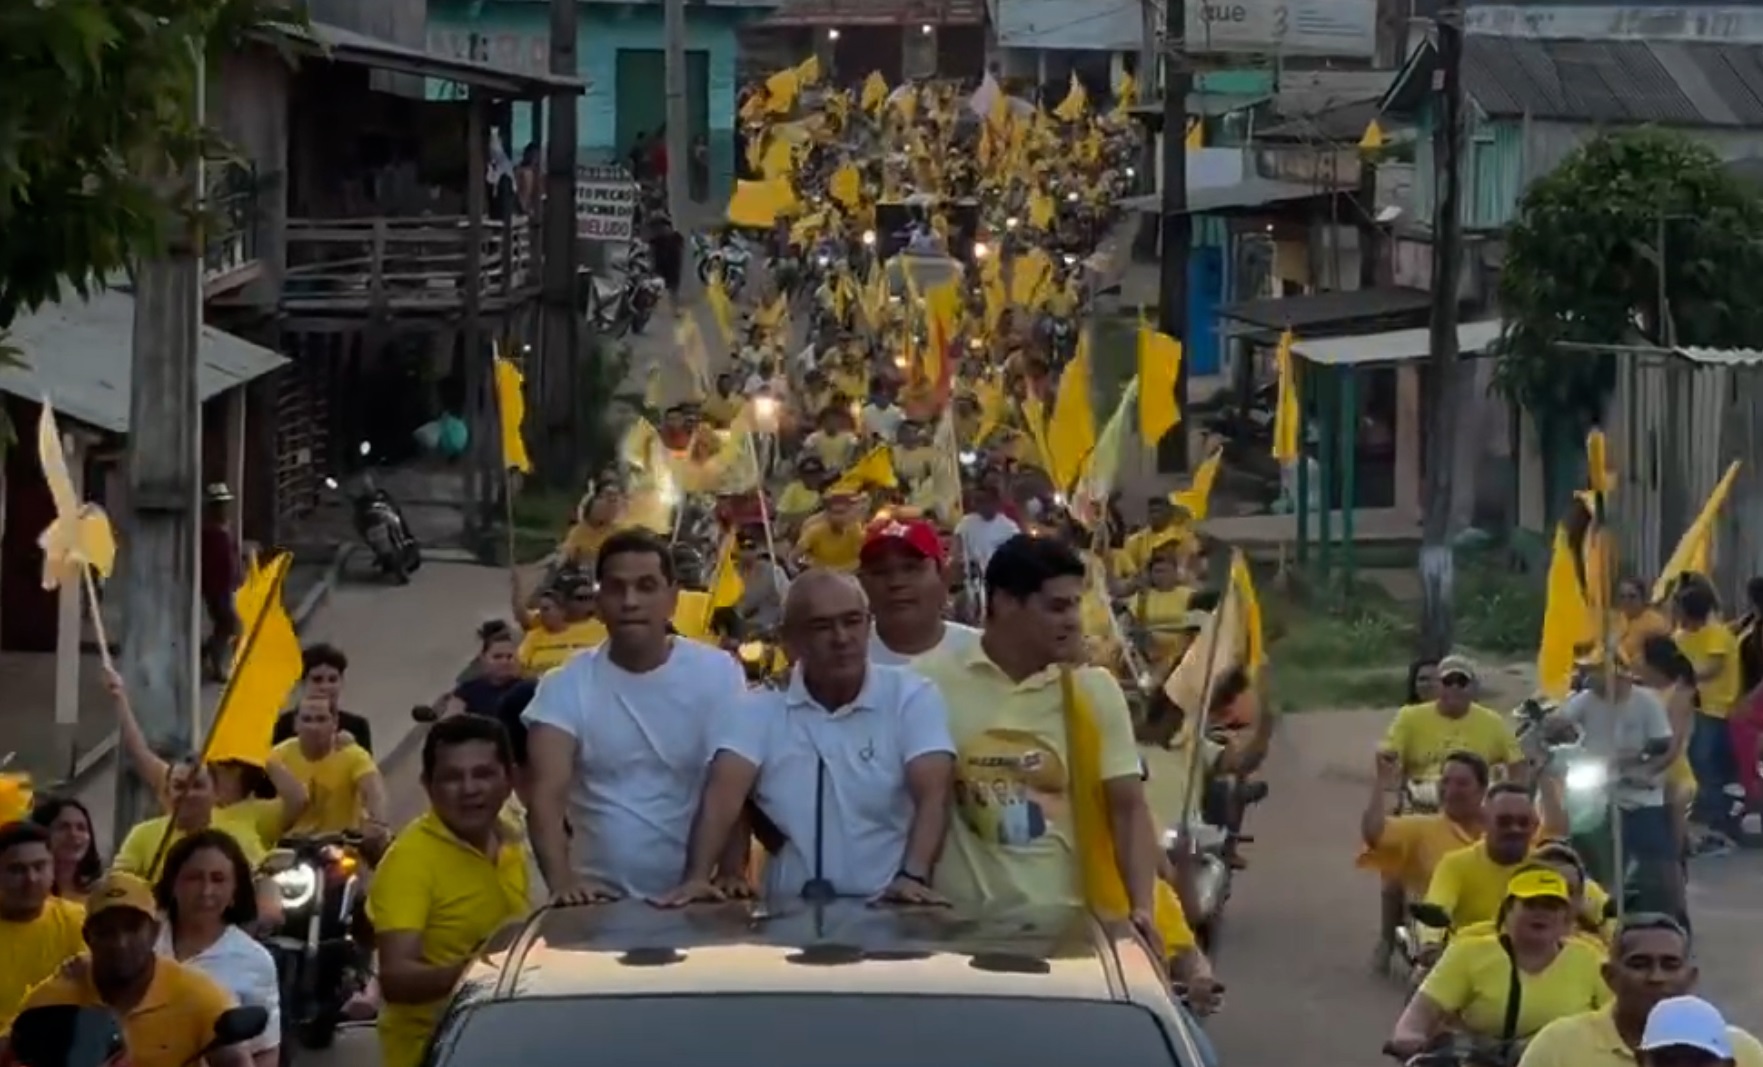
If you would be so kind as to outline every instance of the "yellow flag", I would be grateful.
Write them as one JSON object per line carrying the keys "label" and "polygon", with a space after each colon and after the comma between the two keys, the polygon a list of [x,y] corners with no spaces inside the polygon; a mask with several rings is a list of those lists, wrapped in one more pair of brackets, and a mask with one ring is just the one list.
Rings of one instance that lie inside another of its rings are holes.
{"label": "yellow flag", "polygon": [[774,114],[788,113],[794,105],[800,88],[797,72],[793,68],[772,74],[764,84],[767,112]]}
{"label": "yellow flag", "polygon": [[1053,110],[1054,116],[1065,122],[1074,122],[1083,117],[1088,109],[1088,101],[1087,92],[1074,73],[1069,76],[1068,92],[1065,97]]}
{"label": "yellow flag", "polygon": [[1031,395],[1020,406],[1029,441],[1036,455],[1033,460],[1017,457],[1032,466],[1038,466],[1056,481],[1051,448],[1048,442],[1047,417],[1043,401],[1037,396]]}
{"label": "yellow flag", "polygon": [[9,772],[0,774],[0,825],[21,821],[29,817],[34,805],[34,791],[31,777],[23,773]]}
{"label": "yellow flag", "polygon": [[1185,139],[1185,147],[1190,150],[1198,150],[1204,148],[1204,129],[1203,122],[1200,118],[1196,117],[1189,120],[1186,128]]}
{"label": "yellow flag", "polygon": [[891,446],[881,445],[871,450],[848,469],[825,491],[829,495],[856,494],[871,488],[893,489],[898,487]]}
{"label": "yellow flag", "polygon": [[1742,463],[1736,460],[1731,463],[1705,502],[1697,516],[1683,534],[1655,582],[1653,596],[1655,602],[1664,600],[1675,583],[1686,573],[1709,575],[1712,565],[1714,538],[1714,524],[1735,482]]}
{"label": "yellow flag", "polygon": [[671,621],[676,632],[681,636],[704,642],[710,640],[708,629],[711,598],[709,591],[693,590],[679,590],[677,596],[676,607]]}
{"label": "yellow flag", "polygon": [[1129,412],[1137,410],[1139,383],[1137,378],[1130,380],[1119,402],[1102,429],[1078,480],[1071,493],[1071,504],[1081,521],[1092,524],[1106,517],[1107,502],[1115,486],[1124,449],[1125,432],[1129,421]]}
{"label": "yellow flag", "polygon": [[889,87],[886,81],[878,71],[872,71],[865,80],[861,88],[860,107],[866,111],[873,112],[879,109],[887,100],[889,93]]}
{"label": "yellow flag", "polygon": [[46,398],[42,404],[38,430],[38,449],[41,468],[55,511],[55,517],[39,536],[38,543],[44,554],[42,584],[44,589],[56,589],[65,581],[78,581],[79,567],[90,566],[101,577],[108,577],[114,568],[117,545],[108,516],[98,505],[79,501],[66,465],[66,459],[52,406]]}
{"label": "yellow flag", "polygon": [[1040,230],[1050,230],[1055,216],[1055,206],[1052,198],[1038,188],[1030,196],[1027,203],[1027,220],[1030,227]]}
{"label": "yellow flag", "polygon": [[1567,695],[1579,649],[1595,639],[1591,618],[1568,534],[1564,525],[1557,524],[1546,582],[1545,613],[1540,634],[1536,667],[1538,686],[1543,693],[1555,699],[1562,699]]}
{"label": "yellow flag", "polygon": [[1049,285],[1053,269],[1052,261],[1046,252],[1038,246],[1016,256],[1010,268],[1010,303],[1027,308],[1035,307]]}
{"label": "yellow flag", "polygon": [[813,86],[819,81],[821,73],[818,57],[814,55],[810,55],[795,68],[795,73],[798,84],[803,87]]}
{"label": "yellow flag", "polygon": [[1192,482],[1189,488],[1172,492],[1169,497],[1172,503],[1188,512],[1194,522],[1202,521],[1208,517],[1210,496],[1220,470],[1224,451],[1220,445],[1195,470]]}
{"label": "yellow flag", "polygon": [[533,469],[522,436],[525,413],[523,389],[523,377],[518,367],[509,359],[498,355],[494,361],[494,382],[501,436],[501,444],[504,467],[529,474]]}
{"label": "yellow flag", "polygon": [[[1068,792],[1073,837],[1086,904],[1096,914],[1115,921],[1129,915],[1130,901],[1120,874],[1102,773],[1102,740],[1098,717],[1086,689],[1088,680],[1118,688],[1118,683],[1102,671],[1091,669],[1079,673],[1067,668],[1061,674],[1064,722],[1070,765],[1070,788]],[[1172,956],[1196,944],[1175,890],[1162,879],[1157,879],[1153,919],[1165,952]],[[1117,697],[1124,706],[1124,694]]]}
{"label": "yellow flag", "polygon": [[848,210],[857,210],[861,204],[861,184],[860,175],[856,167],[848,163],[838,168],[828,181],[828,194]]}
{"label": "yellow flag", "polygon": [[1280,339],[1277,350],[1277,395],[1275,417],[1272,439],[1272,456],[1281,464],[1295,463],[1299,460],[1302,415],[1293,350],[1295,338],[1291,330],[1287,329]]}
{"label": "yellow flag", "polygon": [[1359,149],[1366,151],[1377,151],[1385,146],[1385,136],[1380,124],[1374,118],[1368,124],[1358,144]]}
{"label": "yellow flag", "polygon": [[736,556],[737,548],[737,537],[732,533],[724,537],[721,549],[709,586],[704,629],[709,630],[712,617],[716,611],[738,605],[745,591]]}
{"label": "yellow flag", "polygon": [[1244,591],[1232,577],[1216,609],[1207,616],[1194,640],[1164,683],[1164,692],[1175,705],[1187,713],[1181,733],[1186,737],[1196,719],[1203,720],[1209,711],[1208,704],[1219,680],[1235,668],[1245,665],[1246,637]]}
{"label": "yellow flag", "polygon": [[1140,439],[1145,446],[1153,446],[1181,421],[1181,414],[1176,396],[1182,354],[1182,345],[1169,335],[1152,329],[1141,314],[1138,338],[1139,417]]}
{"label": "yellow flag", "polygon": [[705,287],[706,301],[710,307],[720,337],[725,345],[733,345],[736,339],[733,326],[734,314],[732,302],[724,286],[719,272],[712,272],[709,280]]}
{"label": "yellow flag", "polygon": [[983,378],[974,384],[975,398],[979,408],[979,418],[973,444],[980,445],[1005,421],[1009,408],[1009,401],[1002,383],[992,378]]}
{"label": "yellow flag", "polygon": [[235,595],[235,608],[242,631],[235,650],[231,674],[220,699],[202,754],[203,762],[235,760],[262,767],[269,756],[275,723],[285,700],[303,676],[303,661],[299,640],[283,602],[283,588],[293,557],[285,552],[260,567],[253,558],[244,581]]}
{"label": "yellow flag", "polygon": [[784,138],[774,136],[767,144],[760,158],[759,167],[762,178],[768,180],[789,178],[795,171],[794,147]]}
{"label": "yellow flag", "polygon": [[1056,391],[1054,407],[1046,428],[1046,441],[1052,452],[1047,458],[1058,490],[1069,492],[1097,443],[1096,422],[1091,395],[1090,338],[1086,329],[1079,335],[1076,354],[1062,371]]}
{"label": "yellow flag", "polygon": [[727,219],[733,225],[751,228],[769,228],[775,225],[779,217],[793,212],[798,205],[788,180],[779,178],[760,181],[737,181],[727,209]]}
{"label": "yellow flag", "polygon": [[1586,440],[1586,447],[1588,470],[1588,484],[1593,492],[1606,494],[1615,490],[1615,473],[1609,464],[1607,439],[1602,430],[1595,428],[1588,433]]}
{"label": "yellow flag", "polygon": [[1241,611],[1242,662],[1253,678],[1267,663],[1267,651],[1263,625],[1263,617],[1251,570],[1241,549],[1233,550],[1230,568],[1230,591],[1237,598]]}
{"label": "yellow flag", "polygon": [[1137,86],[1135,78],[1130,74],[1123,74],[1122,80],[1116,91],[1116,112],[1123,112],[1131,108],[1137,102]]}

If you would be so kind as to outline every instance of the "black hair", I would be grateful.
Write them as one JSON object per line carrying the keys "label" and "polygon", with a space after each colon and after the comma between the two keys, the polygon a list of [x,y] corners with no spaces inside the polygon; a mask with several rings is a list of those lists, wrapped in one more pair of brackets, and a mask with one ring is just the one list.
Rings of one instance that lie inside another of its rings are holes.
{"label": "black hair", "polygon": [[612,534],[602,545],[596,557],[594,577],[597,583],[604,583],[608,563],[614,558],[621,555],[652,555],[656,557],[664,581],[669,585],[676,584],[676,571],[673,556],[668,543],[649,531],[642,529],[627,529]]}
{"label": "black hair", "polygon": [[214,849],[223,854],[232,866],[235,880],[233,897],[223,914],[223,921],[231,925],[247,926],[258,918],[256,891],[251,866],[237,840],[225,831],[210,827],[183,838],[172,845],[167,853],[160,877],[154,887],[154,897],[166,919],[175,926],[178,917],[174,889],[182,867],[198,852],[204,849]]}
{"label": "black hair", "polygon": [[1017,534],[1004,541],[993,553],[985,569],[984,582],[988,602],[993,602],[1001,595],[1021,602],[1038,593],[1049,581],[1070,577],[1082,580],[1087,576],[1084,562],[1072,548],[1054,539]]}
{"label": "black hair", "polygon": [[328,643],[316,643],[305,648],[302,653],[303,666],[302,673],[303,677],[311,674],[313,670],[319,667],[328,667],[334,669],[340,674],[346,674],[349,663],[347,656],[338,648]]}
{"label": "black hair", "polygon": [[1528,802],[1533,800],[1533,795],[1528,787],[1511,781],[1501,781],[1490,786],[1486,794],[1486,801],[1491,803],[1500,797],[1510,795],[1515,795],[1523,798]]}
{"label": "black hair", "polygon": [[1211,703],[1211,713],[1215,714],[1233,702],[1250,688],[1250,677],[1247,669],[1237,666],[1230,669],[1214,681]]}
{"label": "black hair", "polygon": [[1716,607],[1714,594],[1699,577],[1686,573],[1682,579],[1682,584],[1675,598],[1677,608],[1688,619],[1698,622],[1706,621],[1713,613]]}
{"label": "black hair", "polygon": [[431,727],[424,739],[421,754],[421,778],[424,783],[431,781],[441,748],[479,742],[492,744],[498,761],[511,770],[514,764],[514,754],[508,732],[500,721],[486,716],[471,714],[459,714],[440,720]]}
{"label": "black hair", "polygon": [[95,828],[89,809],[80,801],[72,797],[52,795],[41,799],[34,806],[29,817],[30,822],[48,831],[56,819],[66,810],[70,808],[79,812],[86,821],[88,833],[88,845],[74,872],[79,884],[73,887],[55,887],[58,894],[68,889],[82,890],[97,881],[103,875],[104,867],[97,846]]}
{"label": "black hair", "polygon": [[513,642],[517,640],[514,627],[503,619],[493,619],[483,623],[477,628],[476,635],[480,644],[480,654],[488,650],[491,645],[504,641]]}
{"label": "black hair", "polygon": [[1458,764],[1468,768],[1480,787],[1484,790],[1488,789],[1491,777],[1488,761],[1476,753],[1464,750],[1455,750],[1445,755],[1442,765]]}
{"label": "black hair", "polygon": [[528,732],[523,717],[536,692],[537,680],[523,679],[509,688],[497,703],[495,718],[500,723],[507,735],[511,757],[517,766],[526,767],[528,759]]}
{"label": "black hair", "polygon": [[[1411,705],[1419,702],[1418,681],[1421,674],[1424,670],[1430,667],[1436,668],[1439,662],[1439,658],[1430,656],[1422,656],[1415,659],[1410,663],[1407,674],[1406,703]],[[1486,785],[1485,775],[1482,784]]]}
{"label": "black hair", "polygon": [[1616,584],[1616,590],[1619,595],[1625,591],[1633,591],[1645,599],[1649,593],[1645,581],[1637,575],[1629,575],[1621,578]]}
{"label": "black hair", "polygon": [[1697,682],[1697,675],[1693,664],[1669,635],[1657,634],[1646,638],[1641,647],[1641,659],[1650,668],[1664,675],[1674,683],[1695,686]]}
{"label": "black hair", "polygon": [[1683,940],[1687,957],[1693,944],[1689,930],[1680,920],[1669,914],[1660,912],[1634,912],[1628,914],[1619,922],[1610,943],[1610,955],[1613,961],[1620,958],[1625,941],[1634,934],[1652,931],[1666,931],[1674,934]]}
{"label": "black hair", "polygon": [[20,820],[0,825],[0,856],[15,848],[25,845],[40,844],[47,848],[50,844],[50,837],[47,829],[33,821]]}

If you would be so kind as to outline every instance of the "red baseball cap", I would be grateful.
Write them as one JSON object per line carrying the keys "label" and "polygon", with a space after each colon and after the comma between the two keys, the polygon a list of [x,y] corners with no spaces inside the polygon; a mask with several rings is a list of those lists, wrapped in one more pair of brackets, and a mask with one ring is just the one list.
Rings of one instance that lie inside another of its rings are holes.
{"label": "red baseball cap", "polygon": [[947,561],[940,536],[934,525],[922,519],[889,518],[878,519],[869,526],[860,553],[860,562],[866,562],[885,547],[893,545],[902,545],[923,558],[930,559],[941,565]]}

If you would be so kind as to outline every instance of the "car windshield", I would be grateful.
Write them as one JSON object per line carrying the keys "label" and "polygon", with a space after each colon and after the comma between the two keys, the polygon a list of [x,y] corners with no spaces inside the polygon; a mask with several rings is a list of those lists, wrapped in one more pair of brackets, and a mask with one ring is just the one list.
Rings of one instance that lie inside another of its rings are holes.
{"label": "car windshield", "polygon": [[1064,1067],[1079,1063],[1110,1063],[1149,1067],[1184,1065],[1152,1012],[1124,1003],[1033,998],[727,994],[590,998],[548,998],[482,1003],[467,1009],[437,1053],[438,1067],[516,1064],[529,1067],[591,1063],[598,1067],[679,1067],[683,1064],[714,1063],[721,1067]]}

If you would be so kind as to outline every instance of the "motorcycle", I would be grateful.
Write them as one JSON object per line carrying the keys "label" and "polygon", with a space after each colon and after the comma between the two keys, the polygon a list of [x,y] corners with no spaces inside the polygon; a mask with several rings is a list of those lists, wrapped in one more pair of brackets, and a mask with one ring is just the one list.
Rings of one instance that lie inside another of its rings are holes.
{"label": "motorcycle", "polygon": [[1439,905],[1423,901],[1408,904],[1403,922],[1395,931],[1395,954],[1402,968],[1402,976],[1410,993],[1418,989],[1425,974],[1442,950],[1444,941],[1429,942],[1425,930],[1443,931],[1447,941],[1452,917]]}
{"label": "motorcycle", "polygon": [[[364,470],[352,497],[353,521],[356,531],[372,552],[377,568],[400,585],[408,583],[410,575],[421,567],[420,546],[398,504],[389,492],[377,486],[370,470]],[[360,446],[360,456],[365,460],[372,455],[371,443],[363,441]],[[324,484],[333,491],[340,489],[336,478],[327,477]]]}
{"label": "motorcycle", "polygon": [[708,285],[713,277],[719,276],[724,288],[732,294],[744,288],[752,253],[736,240],[719,245],[695,233],[691,239],[700,283]]}
{"label": "motorcycle", "polygon": [[597,331],[615,339],[630,333],[643,334],[659,302],[664,286],[662,280],[651,273],[639,272],[634,262],[628,272],[621,278],[593,276],[588,289],[587,317]]}
{"label": "motorcycle", "polygon": [[[127,1067],[130,1060],[121,1020],[108,1006],[53,1005],[27,1009],[13,1021],[0,1062],[10,1067]],[[260,1006],[244,1006],[227,1009],[215,1021],[211,1039],[191,1065],[216,1049],[243,1044],[262,1035],[269,1024],[268,1010]]]}
{"label": "motorcycle", "polygon": [[[359,848],[363,839],[356,833],[286,839],[265,863],[264,870],[279,891],[284,917],[281,928],[265,942],[276,964],[280,987],[282,1016],[306,1049],[320,1050],[331,1046],[349,1000],[366,985],[371,953],[371,931],[367,924]],[[291,1050],[291,1043],[284,1034],[283,1050]]]}
{"label": "motorcycle", "polygon": [[[1587,837],[1607,838],[1611,836],[1611,790],[1632,765],[1656,760],[1670,749],[1670,738],[1648,742],[1636,756],[1613,763],[1586,751],[1582,736],[1555,742],[1548,750],[1546,764],[1560,772],[1563,790],[1562,803],[1575,841]],[[1633,856],[1625,856],[1619,871],[1600,871],[1594,856],[1586,856],[1592,874],[1614,892],[1620,890],[1626,910],[1665,910],[1648,902],[1661,890],[1649,882],[1646,872]],[[1620,886],[1609,884],[1613,872]]]}
{"label": "motorcycle", "polygon": [[1189,818],[1185,832],[1178,829],[1165,830],[1163,844],[1171,865],[1180,867],[1182,839],[1186,837],[1191,853],[1196,914],[1188,916],[1199,946],[1210,956],[1214,956],[1223,924],[1223,911],[1231,893],[1235,871],[1239,868],[1238,847],[1254,839],[1242,832],[1242,816],[1247,808],[1261,802],[1268,794],[1267,784],[1233,777],[1215,779],[1207,783],[1199,812]]}

